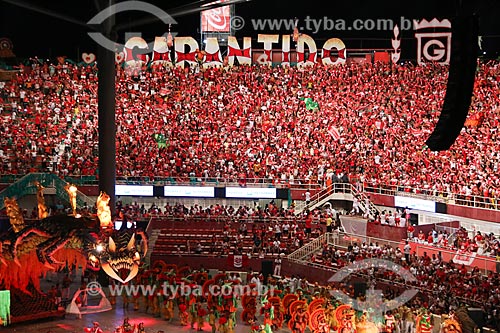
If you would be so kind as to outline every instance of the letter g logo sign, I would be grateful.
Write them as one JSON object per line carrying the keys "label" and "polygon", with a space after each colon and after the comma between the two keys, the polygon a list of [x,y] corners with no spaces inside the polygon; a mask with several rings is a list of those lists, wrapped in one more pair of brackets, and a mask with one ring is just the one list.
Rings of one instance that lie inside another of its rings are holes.
{"label": "letter g logo sign", "polygon": [[[141,1],[124,1],[108,7],[104,9],[86,23],[90,25],[97,25],[101,24],[110,17],[118,13],[128,11],[140,11],[148,13],[159,18],[164,23],[167,25],[172,24],[177,24],[177,22],[167,13],[157,6]],[[109,50],[114,52],[118,49],[124,49],[124,44],[118,44],[105,36],[99,32],[89,32],[88,35],[101,46]],[[152,49],[153,43],[148,43],[148,49]],[[162,36],[166,37],[166,33]]]}
{"label": "letter g logo sign", "polygon": [[[413,298],[418,292],[418,290],[412,289],[406,290],[400,295],[391,300],[384,301],[382,291],[380,290],[368,289],[366,292],[366,300],[360,301],[352,298],[340,290],[332,290],[331,293],[335,298],[345,304],[349,304],[355,309],[359,311],[370,311],[376,316],[382,316],[386,311],[395,309],[401,306]],[[396,273],[407,283],[412,283],[417,280],[411,273],[401,266],[387,260],[377,259],[365,259],[354,263],[341,269],[327,281],[332,282],[340,282],[349,275],[359,273],[364,274],[368,271],[376,270],[377,271],[386,271]]]}

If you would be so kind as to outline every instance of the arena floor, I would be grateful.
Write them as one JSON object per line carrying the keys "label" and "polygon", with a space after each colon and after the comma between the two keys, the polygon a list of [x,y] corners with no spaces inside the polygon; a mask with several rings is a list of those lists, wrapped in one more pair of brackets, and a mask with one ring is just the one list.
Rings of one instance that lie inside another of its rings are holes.
{"label": "arena floor", "polygon": [[[64,332],[83,333],[85,327],[92,327],[93,321],[98,321],[105,333],[110,333],[114,332],[116,327],[121,325],[125,316],[129,316],[131,324],[143,322],[147,333],[156,333],[160,330],[167,332],[196,332],[196,329],[192,329],[188,326],[181,327],[177,318],[170,323],[143,313],[131,310],[125,311],[119,306],[108,312],[82,316],[82,320],[69,315],[64,319],[34,323],[18,324],[1,328],[0,332],[4,332],[9,333],[13,332],[34,333],[60,333]],[[235,328],[235,333],[249,333],[251,327],[238,323]],[[211,332],[211,328],[206,322],[203,331],[207,332]],[[284,329],[276,332],[288,332],[288,330]]]}
{"label": "arena floor", "polygon": [[[129,320],[132,325],[143,322],[147,333],[156,333],[161,330],[165,332],[196,332],[196,325],[194,330],[187,326],[181,326],[177,314],[177,309],[175,312],[175,318],[170,322],[155,317],[140,310],[134,311],[131,303],[129,309],[124,309],[122,305],[120,297],[117,297],[117,303],[112,310],[106,312],[84,315],[81,319],[74,315],[68,313],[63,319],[47,320],[35,322],[18,323],[5,327],[0,327],[0,332],[5,333],[19,332],[26,333],[60,333],[64,332],[79,333],[83,333],[85,327],[92,327],[93,321],[98,321],[104,333],[113,333],[117,327],[123,323],[123,319],[128,316]],[[237,316],[237,324],[233,333],[250,333],[250,327],[239,321],[241,309],[238,309]],[[49,289],[53,281],[41,281],[42,290]],[[211,332],[211,326],[206,322],[202,330],[205,332]],[[76,290],[78,287],[77,283],[73,282],[70,290]],[[290,332],[286,328],[276,331],[273,333]],[[79,276],[73,276],[73,281],[80,281]],[[61,279],[62,276],[60,272],[57,278]]]}

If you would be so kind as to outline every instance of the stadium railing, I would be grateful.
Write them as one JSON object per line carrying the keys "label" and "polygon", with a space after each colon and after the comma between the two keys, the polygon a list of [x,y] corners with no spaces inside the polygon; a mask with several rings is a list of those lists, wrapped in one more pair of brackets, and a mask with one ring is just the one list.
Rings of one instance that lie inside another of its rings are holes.
{"label": "stadium railing", "polygon": [[[221,187],[236,186],[289,188],[293,190],[309,189],[314,190],[320,190],[325,187],[316,181],[308,179],[296,179],[292,181],[288,180],[263,178],[202,178],[154,177],[117,177],[116,184],[129,184],[144,185],[148,184],[161,185],[194,186],[212,186]],[[487,209],[494,210],[500,210],[500,197],[495,196],[487,197],[476,195],[466,195],[461,193],[445,192],[429,189],[424,189],[415,187],[387,184],[368,185],[357,183],[352,185],[356,187],[360,192],[371,193],[393,196],[406,196],[461,206]],[[78,186],[87,185],[98,185],[100,180],[95,176],[73,175],[69,175],[62,178],[66,181],[74,184]],[[7,174],[0,174],[0,184],[8,185],[13,183],[25,175]]]}
{"label": "stadium railing", "polygon": [[[116,183],[126,185],[160,185],[195,186],[212,186],[221,187],[234,186],[257,187],[265,187],[288,188],[292,187],[303,188],[316,188],[321,185],[306,179],[296,179],[292,181],[288,180],[264,178],[239,178],[189,177],[150,177],[146,176],[128,177],[117,176]],[[89,175],[68,175],[60,177],[69,183],[77,185],[99,185],[99,180],[97,176]],[[26,175],[8,174],[0,174],[0,184],[11,184]]]}
{"label": "stadium railing", "polygon": [[404,196],[445,203],[454,205],[488,209],[493,210],[500,210],[499,199],[497,196],[488,197],[476,195],[468,195],[460,193],[446,192],[442,192],[431,189],[424,189],[406,186],[380,184],[377,186],[370,186],[362,185],[362,190],[366,193],[372,193],[393,196]]}

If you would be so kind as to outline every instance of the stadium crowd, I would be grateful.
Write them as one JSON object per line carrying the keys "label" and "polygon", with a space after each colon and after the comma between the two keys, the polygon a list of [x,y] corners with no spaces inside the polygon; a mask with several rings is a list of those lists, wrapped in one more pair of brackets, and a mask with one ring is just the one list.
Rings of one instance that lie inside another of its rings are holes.
{"label": "stadium crowd", "polygon": [[[152,67],[132,77],[119,67],[116,81],[117,161],[117,176],[189,180],[262,178],[270,182],[328,184],[335,178],[345,177],[370,186],[406,186],[448,196],[452,193],[467,198],[475,194],[495,199],[499,188],[498,166],[500,155],[497,145],[491,143],[498,141],[500,68],[497,61],[479,62],[469,119],[473,120],[449,151],[431,153],[425,146],[425,140],[437,121],[445,94],[448,70],[446,66],[424,66],[357,63],[329,68],[319,66],[303,71],[293,68],[251,66],[237,66],[230,69],[191,69]],[[96,66],[79,66],[67,63],[56,65],[34,61],[30,66],[24,66],[15,79],[0,85],[1,130],[3,134],[0,140],[0,174],[23,174],[33,171],[53,172],[61,175],[89,175],[98,177],[97,80]],[[496,199],[484,204],[496,206]]]}
{"label": "stadium crowd", "polygon": [[[498,273],[490,271],[486,273],[481,271],[477,267],[471,268],[464,265],[445,261],[438,255],[429,256],[425,251],[423,256],[416,256],[413,250],[408,256],[399,248],[395,248],[388,245],[379,245],[378,243],[362,244],[354,243],[345,250],[331,246],[325,245],[320,255],[311,258],[311,264],[318,264],[335,270],[356,262],[369,258],[384,259],[400,266],[396,270],[368,267],[360,272],[369,279],[379,279],[383,281],[390,281],[390,284],[395,285],[415,287],[427,296],[428,302],[424,305],[434,313],[445,313],[464,304],[481,308],[490,314],[498,313],[500,306],[499,287],[500,283]],[[398,273],[401,267],[409,272],[417,279],[413,282],[404,281],[404,276]]]}

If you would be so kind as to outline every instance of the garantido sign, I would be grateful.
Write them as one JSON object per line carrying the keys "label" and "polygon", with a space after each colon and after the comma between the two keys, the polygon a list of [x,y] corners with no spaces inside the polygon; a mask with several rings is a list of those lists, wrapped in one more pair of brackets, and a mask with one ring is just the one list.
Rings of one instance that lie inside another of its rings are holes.
{"label": "garantido sign", "polygon": [[[227,65],[232,66],[237,62],[243,65],[251,65],[253,61],[252,52],[252,37],[243,37],[241,45],[234,36],[228,36],[227,58],[223,59],[217,38],[207,38],[204,51],[200,51],[199,43],[192,37],[176,37],[171,50],[167,45],[165,37],[156,37],[151,55],[147,55],[149,51],[147,42],[140,37],[133,37],[128,40],[121,55],[127,65],[136,65],[145,62],[160,63],[164,65],[184,67],[187,63],[192,66],[214,67]],[[340,38],[330,38],[319,48],[314,39],[306,34],[300,34],[296,43],[295,51],[291,52],[291,35],[259,34],[257,40],[259,47],[264,52],[258,57],[256,62],[262,65],[270,65],[274,63],[279,63],[283,66],[291,65],[292,53],[298,68],[320,63],[326,65],[338,65],[346,62],[347,52],[345,43]],[[428,61],[444,65],[449,65],[451,50],[451,22],[446,19],[440,21],[434,18],[430,22],[424,19],[420,21],[414,20],[415,36],[417,43],[417,61],[420,66]],[[391,57],[394,63],[399,60],[402,46],[399,29],[395,25],[392,45],[393,51]],[[276,52],[280,53],[277,58]]]}
{"label": "garantido sign", "polygon": [[[171,40],[172,43],[167,42],[172,35],[156,37],[154,42],[148,44],[140,35],[131,38],[123,45],[115,43],[99,32],[88,32],[89,36],[100,45],[108,50],[119,51],[116,55],[116,63],[124,62],[129,66],[141,66],[145,63],[159,64],[182,67],[186,65],[193,66],[213,67],[222,66],[233,66],[236,59],[239,64],[252,65],[252,38],[244,37],[241,46],[234,36],[228,37],[227,56],[223,60],[217,37],[207,38],[205,42],[205,47],[202,52],[197,41],[192,37],[176,37]],[[294,61],[299,68],[319,63],[326,65],[336,65],[345,63],[347,57],[346,46],[340,38],[330,38],[319,48],[313,38],[306,34],[299,34],[296,40],[295,51],[291,52],[291,35],[259,34],[257,40],[264,52],[255,60],[262,65],[270,65],[274,63],[279,63],[283,66],[290,65],[293,54]],[[417,62],[421,64],[426,61],[448,64],[450,58],[451,22],[445,19],[441,21],[435,19],[428,21],[424,20],[420,21],[414,21],[413,25],[418,45]],[[133,11],[140,11],[148,13],[156,17],[166,25],[176,24],[175,20],[167,13],[155,6],[145,2],[131,0],[112,5],[104,9],[86,23],[90,25],[100,25],[108,18],[120,12]],[[220,8],[204,11],[202,18],[202,31],[230,32],[230,11],[227,5]],[[398,62],[400,54],[401,40],[399,36],[399,29],[396,25],[393,30],[392,48],[394,49],[391,56],[393,62]],[[85,63],[91,63],[95,61],[95,54],[82,54]]]}
{"label": "garantido sign", "polygon": [[[191,66],[215,67],[226,65],[233,66],[236,59],[239,64],[246,65],[252,65],[252,41],[250,37],[244,37],[241,46],[235,36],[228,36],[227,59],[223,59],[217,37],[207,38],[204,51],[200,51],[198,41],[192,37],[174,37],[173,49],[169,49],[165,37],[156,37],[153,46],[153,52],[149,54],[148,43],[141,37],[132,37],[125,44],[123,53],[125,64],[133,66],[139,64],[151,62],[170,66],[184,67],[187,63]],[[297,41],[296,50],[296,62],[298,67],[309,66],[317,62],[327,65],[335,65],[345,63],[346,59],[346,47],[343,41],[337,38],[329,38],[319,50],[313,37],[301,33]],[[262,65],[272,65],[272,53],[276,51],[276,46],[281,45],[281,65],[290,65],[291,59],[290,45],[291,41],[290,35],[282,35],[280,44],[280,35],[268,34],[259,34],[257,40],[264,52],[258,59],[258,63]],[[333,51],[337,55],[336,59],[332,60]]]}

